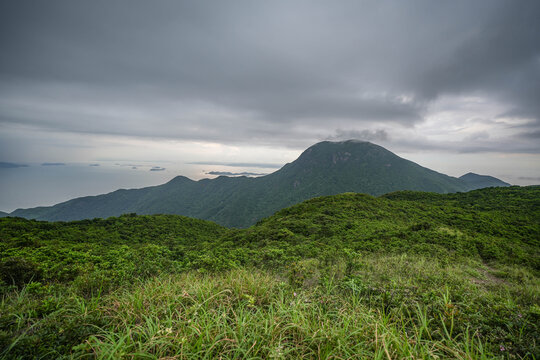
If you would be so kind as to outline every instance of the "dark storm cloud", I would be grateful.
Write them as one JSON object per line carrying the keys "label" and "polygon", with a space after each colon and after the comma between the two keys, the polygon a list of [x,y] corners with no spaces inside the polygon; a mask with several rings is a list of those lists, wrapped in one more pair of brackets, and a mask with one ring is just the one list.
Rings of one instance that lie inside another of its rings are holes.
{"label": "dark storm cloud", "polygon": [[[457,46],[440,61],[431,65],[424,77],[418,77],[420,90],[428,96],[435,96],[440,93],[449,90],[457,91],[467,89],[478,89],[484,86],[494,86],[521,76],[525,73],[536,75],[528,85],[534,84],[538,78],[538,71],[540,48],[538,44],[538,37],[540,33],[540,24],[538,20],[540,9],[539,3],[531,0],[518,3],[504,2],[494,8],[488,9],[487,17],[482,16],[471,26],[467,27],[467,34]],[[440,48],[444,49],[446,44],[441,44]],[[511,83],[504,87],[512,87]]]}
{"label": "dark storm cloud", "polygon": [[507,104],[508,111],[500,115],[531,119],[527,126],[533,133],[540,127],[540,45],[540,1],[411,1],[336,2],[318,1],[274,1],[270,2],[238,1],[216,2],[166,1],[96,1],[82,2],[53,0],[38,2],[1,2],[0,11],[0,122],[69,132],[228,142],[251,142],[302,147],[314,142],[305,135],[308,130],[324,139],[330,134],[338,138],[350,135],[370,140],[388,140],[387,134],[366,132],[367,125],[387,124],[410,127],[422,121],[432,101],[442,95],[479,93]]}
{"label": "dark storm cloud", "polygon": [[525,139],[529,139],[540,140],[540,130],[536,130],[536,131],[525,132],[518,134],[518,136]]}
{"label": "dark storm cloud", "polygon": [[[405,138],[393,139],[391,143],[393,149],[406,152],[413,151],[426,151],[424,152],[438,151],[467,154],[482,153],[497,153],[502,152],[529,154],[540,154],[540,148],[536,142],[532,141],[524,141],[520,136],[510,136],[502,138],[491,138],[482,133],[478,133],[460,140],[450,141],[431,140],[431,139],[424,137],[413,138],[409,139]],[[383,141],[381,145],[386,145]]]}

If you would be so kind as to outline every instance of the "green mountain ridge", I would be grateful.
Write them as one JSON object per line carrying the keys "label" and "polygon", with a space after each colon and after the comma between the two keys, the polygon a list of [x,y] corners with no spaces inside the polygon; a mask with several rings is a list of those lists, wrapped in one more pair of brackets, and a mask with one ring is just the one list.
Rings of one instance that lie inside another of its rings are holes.
{"label": "green mountain ridge", "polygon": [[213,221],[224,226],[247,227],[278,210],[316,196],[331,195],[347,192],[367,193],[375,196],[399,190],[427,191],[441,193],[462,192],[472,189],[465,181],[436,172],[404,159],[377,145],[367,142],[351,140],[342,142],[321,142],[305,150],[298,159],[271,174],[257,178],[221,176],[217,178],[194,181],[180,175],[163,185],[129,190],[118,190],[104,195],[81,197],[49,207],[15,210],[11,215],[33,219],[53,221],[64,221],[117,216],[126,213],[151,214],[175,214]]}

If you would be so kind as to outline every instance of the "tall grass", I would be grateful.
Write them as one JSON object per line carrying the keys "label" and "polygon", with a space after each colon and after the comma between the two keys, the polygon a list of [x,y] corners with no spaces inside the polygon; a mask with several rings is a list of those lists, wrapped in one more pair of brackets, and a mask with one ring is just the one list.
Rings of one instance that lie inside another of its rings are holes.
{"label": "tall grass", "polygon": [[[473,262],[446,265],[436,260],[398,256],[357,254],[327,269],[315,260],[293,265],[289,275],[246,268],[211,274],[202,274],[194,271],[181,274],[166,274],[124,286],[106,295],[96,293],[91,297],[83,297],[70,288],[47,290],[46,294],[33,293],[26,287],[3,298],[0,307],[9,317],[2,316],[2,321],[11,321],[16,338],[2,353],[3,358],[142,359],[391,359],[447,358],[462,359],[522,358],[533,359],[537,357],[539,284],[537,278],[527,274],[526,270],[508,267],[495,269]],[[514,285],[513,277],[524,279],[523,285]],[[32,353],[31,348],[38,348],[40,352]]]}
{"label": "tall grass", "polygon": [[[175,277],[157,278],[111,297],[103,304],[102,311],[109,319],[109,328],[89,338],[84,349],[97,358],[200,358],[205,359],[266,358],[376,358],[385,359],[408,358],[434,358],[483,359],[506,355],[512,344],[488,344],[495,337],[481,332],[483,323],[491,321],[491,315],[482,312],[483,299],[487,296],[493,305],[520,308],[512,298],[513,287],[506,283],[490,284],[491,290],[472,281],[464,283],[470,268],[467,264],[449,267],[429,260],[412,261],[402,256],[357,259],[359,269],[352,277],[326,280],[320,273],[315,285],[295,287],[276,275],[252,270],[236,270],[218,275],[206,276],[190,273]],[[530,353],[520,355],[532,357],[535,350],[532,346]],[[538,299],[537,283],[533,295]],[[305,283],[314,284],[307,275]]]}

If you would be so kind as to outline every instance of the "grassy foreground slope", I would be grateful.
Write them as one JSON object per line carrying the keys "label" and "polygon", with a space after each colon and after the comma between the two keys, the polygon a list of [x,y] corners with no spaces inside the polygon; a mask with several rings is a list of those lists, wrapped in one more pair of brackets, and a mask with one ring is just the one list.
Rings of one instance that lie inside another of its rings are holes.
{"label": "grassy foreground slope", "polygon": [[0,358],[140,358],[161,359],[272,358],[455,358],[462,359],[519,358],[533,359],[539,357],[540,296],[540,187],[509,187],[446,195],[412,192],[398,192],[378,198],[352,193],[313,199],[281,211],[246,230],[230,230],[209,222],[174,216],[135,216],[64,223],[49,223],[9,218],[0,220],[0,267],[2,299],[0,306]]}

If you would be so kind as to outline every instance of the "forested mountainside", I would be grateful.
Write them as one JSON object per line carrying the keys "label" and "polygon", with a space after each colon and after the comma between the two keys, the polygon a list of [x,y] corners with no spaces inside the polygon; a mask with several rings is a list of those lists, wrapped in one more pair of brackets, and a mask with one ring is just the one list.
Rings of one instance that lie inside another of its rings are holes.
{"label": "forested mountainside", "polygon": [[298,159],[271,174],[257,178],[221,176],[215,179],[205,179],[196,182],[180,175],[163,185],[139,189],[119,190],[108,194],[78,198],[49,207],[16,210],[10,215],[33,219],[53,221],[64,221],[118,216],[126,213],[149,214],[175,214],[213,221],[224,226],[235,227],[247,227],[283,208],[314,197],[349,192],[365,193],[376,196],[399,190],[427,191],[441,193],[461,192],[479,187],[476,181],[472,186],[466,181],[439,173],[402,158],[375,144],[357,141],[331,142],[326,141],[316,144],[304,151]]}

